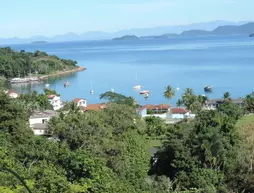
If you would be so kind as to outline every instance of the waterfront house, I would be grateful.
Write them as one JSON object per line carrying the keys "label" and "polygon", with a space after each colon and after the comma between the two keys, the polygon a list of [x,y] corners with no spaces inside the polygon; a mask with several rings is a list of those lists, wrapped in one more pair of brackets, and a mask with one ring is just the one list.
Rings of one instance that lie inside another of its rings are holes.
{"label": "waterfront house", "polygon": [[60,96],[52,95],[48,95],[48,99],[54,110],[58,110],[62,108],[63,106],[63,104],[61,100]]}
{"label": "waterfront house", "polygon": [[107,104],[103,104],[105,103],[101,104],[91,104],[87,105],[86,109],[84,110],[89,111],[99,111],[104,109],[107,108]]}
{"label": "waterfront house", "polygon": [[87,106],[87,101],[85,99],[81,98],[76,98],[72,101],[79,107],[81,107],[86,108]]}
{"label": "waterfront house", "polygon": [[166,104],[162,104],[156,105],[148,104],[142,107],[145,107],[147,109],[147,113],[150,114],[160,114],[167,113],[169,111],[170,107],[170,105]]}
{"label": "waterfront house", "polygon": [[40,111],[36,111],[30,116],[29,120],[29,124],[35,135],[50,135],[50,133],[48,131],[48,126],[47,124],[48,122],[52,117],[57,115],[55,111],[51,110],[47,110],[42,112]]}
{"label": "waterfront house", "polygon": [[[205,109],[209,110],[213,110],[217,109],[220,105],[224,103],[226,101],[223,99],[209,99],[211,100],[207,100],[205,105],[204,108]],[[236,104],[240,106],[244,106],[244,99],[232,99],[232,103]]]}
{"label": "waterfront house", "polygon": [[184,108],[171,108],[170,110],[170,114],[172,119],[180,119],[189,118],[190,116],[190,112]]}

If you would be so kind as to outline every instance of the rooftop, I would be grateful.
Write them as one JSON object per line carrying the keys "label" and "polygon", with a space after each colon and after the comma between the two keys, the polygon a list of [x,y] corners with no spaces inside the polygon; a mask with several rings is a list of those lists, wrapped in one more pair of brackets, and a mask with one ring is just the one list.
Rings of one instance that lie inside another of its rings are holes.
{"label": "rooftop", "polygon": [[32,115],[31,114],[30,119],[37,118],[42,118],[51,117],[56,115],[56,112],[52,110],[46,110],[42,112],[40,111],[34,111]]}
{"label": "rooftop", "polygon": [[161,110],[168,110],[170,107],[170,105],[166,104],[162,104],[156,105],[148,104],[142,107],[149,109],[147,110],[158,110],[156,109]]}
{"label": "rooftop", "polygon": [[[206,104],[209,104],[207,105],[212,104],[219,104],[224,102],[224,99],[223,98],[219,98],[217,99],[211,99],[207,100]],[[240,104],[244,103],[244,99],[238,98],[240,99],[232,99],[232,103],[239,104]]]}
{"label": "rooftop", "polygon": [[89,104],[86,108],[86,110],[101,110],[107,108],[107,105],[105,104]]}
{"label": "rooftop", "polygon": [[83,98],[76,98],[72,101],[75,103],[77,103],[81,100],[86,100]]}
{"label": "rooftop", "polygon": [[48,128],[48,125],[44,123],[36,123],[31,126],[34,130],[44,130]]}
{"label": "rooftop", "polygon": [[172,114],[185,114],[189,112],[184,108],[172,108],[171,111]]}

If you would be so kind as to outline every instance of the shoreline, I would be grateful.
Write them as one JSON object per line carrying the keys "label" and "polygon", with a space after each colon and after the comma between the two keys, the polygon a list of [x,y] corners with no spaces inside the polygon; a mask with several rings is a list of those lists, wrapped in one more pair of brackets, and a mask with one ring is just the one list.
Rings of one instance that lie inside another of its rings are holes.
{"label": "shoreline", "polygon": [[78,67],[78,68],[70,70],[57,72],[52,74],[46,75],[44,75],[37,78],[40,78],[40,80],[44,80],[49,78],[52,77],[56,76],[61,75],[72,73],[79,72],[86,70],[86,68],[82,67]]}

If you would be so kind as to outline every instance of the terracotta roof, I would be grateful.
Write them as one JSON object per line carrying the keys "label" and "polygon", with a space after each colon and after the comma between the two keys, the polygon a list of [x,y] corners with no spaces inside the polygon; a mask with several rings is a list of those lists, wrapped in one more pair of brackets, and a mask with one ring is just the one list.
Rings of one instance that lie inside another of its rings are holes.
{"label": "terracotta roof", "polygon": [[184,108],[172,108],[171,110],[172,114],[186,114],[188,111]]}
{"label": "terracotta roof", "polygon": [[105,104],[89,104],[86,108],[86,110],[92,110],[96,111],[97,110],[101,110],[107,107],[107,105]]}
{"label": "terracotta roof", "polygon": [[82,98],[76,98],[72,101],[75,103],[77,103],[81,100],[86,100]]}
{"label": "terracotta roof", "polygon": [[18,96],[18,93],[10,90],[9,89],[7,93],[9,94],[7,95],[13,94],[17,94]]}
{"label": "terracotta roof", "polygon": [[51,99],[55,97],[55,95],[48,95],[48,99]]}
{"label": "terracotta roof", "polygon": [[164,110],[168,110],[170,107],[171,106],[167,104],[163,104],[155,105],[149,104],[144,106],[142,106],[148,109],[149,110],[156,110],[158,109],[161,110],[159,109]]}

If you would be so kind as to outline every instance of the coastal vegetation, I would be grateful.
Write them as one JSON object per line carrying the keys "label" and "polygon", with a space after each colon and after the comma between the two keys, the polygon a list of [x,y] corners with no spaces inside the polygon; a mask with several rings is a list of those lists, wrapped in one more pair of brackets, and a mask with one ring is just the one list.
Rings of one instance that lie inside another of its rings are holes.
{"label": "coastal vegetation", "polygon": [[[248,96],[250,103],[243,107],[233,104],[231,100],[227,100],[216,110],[197,110],[204,99],[194,93],[192,89],[188,88],[183,95],[181,104],[186,105],[190,108],[197,107],[196,118],[192,120],[187,120],[171,125],[167,124],[159,118],[153,117],[142,119],[136,114],[136,105],[132,98],[120,94],[109,92],[102,94],[101,99],[108,101],[108,107],[100,111],[88,111],[83,114],[73,102],[68,110],[62,111],[48,122],[49,129],[52,134],[51,138],[34,136],[28,124],[28,117],[34,109],[47,109],[46,95],[51,91],[45,90],[46,94],[34,93],[20,96],[16,99],[9,98],[1,88],[0,91],[0,192],[13,193],[24,193],[26,189],[17,178],[7,171],[13,171],[21,177],[32,192],[45,193],[51,193],[64,192],[68,193],[111,192],[138,192],[152,193],[157,192],[164,193],[183,192],[187,193],[196,192],[212,193],[243,192],[254,192],[254,177],[253,164],[254,154],[253,137],[254,133],[253,129],[254,119],[252,115],[244,116],[246,106],[251,113],[254,109],[252,105],[252,95]],[[225,93],[225,99],[230,98],[230,93]],[[156,146],[156,152],[151,153],[154,146]],[[28,105],[32,108],[24,108]]]}
{"label": "coastal vegetation", "polygon": [[46,53],[41,51],[29,52],[25,52],[25,50],[15,51],[8,47],[0,48],[0,76],[7,78],[21,77],[25,77],[32,74],[37,76],[40,75],[46,75],[64,71],[72,70],[77,68],[77,62],[75,61],[63,59],[53,55],[51,56]]}

